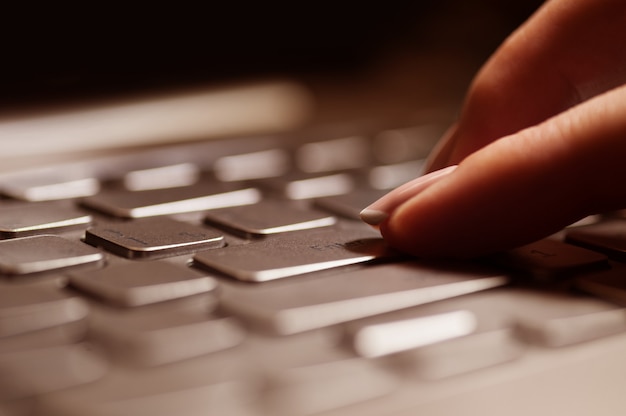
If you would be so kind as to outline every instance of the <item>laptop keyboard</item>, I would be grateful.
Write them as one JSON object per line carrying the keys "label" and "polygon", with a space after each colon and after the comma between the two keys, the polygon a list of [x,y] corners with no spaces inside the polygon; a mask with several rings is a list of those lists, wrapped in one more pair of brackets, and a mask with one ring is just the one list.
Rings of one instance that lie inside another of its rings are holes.
{"label": "laptop keyboard", "polygon": [[[462,414],[463,409],[490,411],[479,394],[491,396],[489,403],[507,402],[496,393],[510,382],[514,391],[523,394],[516,380],[544,379],[584,357],[597,357],[625,344],[622,334],[626,327],[623,249],[626,245],[626,222],[618,217],[589,219],[545,240],[485,259],[462,262],[435,262],[406,257],[388,247],[378,233],[359,220],[358,211],[394,187],[416,176],[438,134],[439,126],[423,125],[393,129],[373,129],[345,134],[322,131],[297,136],[267,137],[177,145],[0,175],[0,333],[0,415],[42,415],[339,415]],[[525,398],[529,407],[538,400]]]}

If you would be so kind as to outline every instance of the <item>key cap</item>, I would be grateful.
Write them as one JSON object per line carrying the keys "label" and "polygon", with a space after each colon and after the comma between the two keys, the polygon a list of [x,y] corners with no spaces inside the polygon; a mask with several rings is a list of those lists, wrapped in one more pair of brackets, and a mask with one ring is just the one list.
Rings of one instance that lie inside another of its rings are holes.
{"label": "key cap", "polygon": [[385,164],[394,164],[408,161],[415,158],[426,158],[444,133],[449,122],[438,124],[424,124],[403,128],[385,130],[380,132],[374,136],[372,145],[374,157],[381,162]]}
{"label": "key cap", "polygon": [[392,254],[377,233],[365,227],[354,227],[352,229],[300,232],[295,235],[283,236],[239,246],[230,246],[217,251],[197,253],[194,257],[194,264],[211,270],[215,270],[242,281],[261,282],[299,275],[373,260],[391,256]]}
{"label": "key cap", "polygon": [[340,216],[360,221],[360,212],[366,207],[384,195],[386,191],[375,190],[363,188],[359,188],[347,194],[324,197],[315,199],[314,204],[315,206],[333,213]]}
{"label": "key cap", "polygon": [[521,290],[511,294],[508,303],[511,310],[510,314],[515,320],[518,332],[522,338],[529,342],[548,347],[561,347],[597,339],[622,332],[626,329],[626,310],[614,304],[595,298],[580,295]]}
{"label": "key cap", "polygon": [[465,310],[458,310],[444,313],[423,316],[397,317],[381,322],[368,322],[348,326],[348,332],[351,336],[354,349],[361,356],[369,358],[379,357],[427,345],[470,334],[475,331],[477,325],[475,316],[470,312]]}
{"label": "key cap", "polygon": [[207,213],[205,217],[205,223],[217,227],[246,238],[259,237],[293,231],[303,230],[330,226],[336,223],[335,217],[312,209],[304,209],[285,201],[267,199],[253,205],[251,205],[213,210]]}
{"label": "key cap", "polygon": [[626,268],[620,264],[616,264],[609,270],[597,272],[576,278],[576,286],[585,292],[599,297],[615,303],[619,305],[626,305]]}
{"label": "key cap", "polygon": [[0,206],[0,238],[5,239],[29,236],[39,234],[69,231],[87,228],[92,220],[91,216],[79,211],[72,207],[56,203],[31,203],[27,204],[9,204]]}
{"label": "key cap", "polygon": [[626,221],[622,220],[613,220],[590,225],[568,229],[566,233],[566,241],[589,249],[599,251],[605,253],[614,259],[621,261],[626,261]]}
{"label": "key cap", "polygon": [[100,183],[96,178],[92,177],[86,172],[72,172],[72,168],[68,166],[66,171],[65,167],[60,167],[44,169],[20,175],[19,174],[3,178],[0,189],[3,194],[21,200],[34,202],[76,198],[94,195],[100,190]]}
{"label": "key cap", "polygon": [[212,317],[207,310],[206,303],[202,298],[190,303],[178,304],[175,308],[156,310],[143,308],[130,311],[105,309],[95,309],[91,321],[91,333],[94,339],[109,349],[115,359],[137,366],[156,366],[191,358],[233,347],[242,342],[246,333],[232,317]]}
{"label": "key cap", "polygon": [[324,176],[315,176],[294,174],[292,175],[286,175],[280,178],[264,180],[260,183],[265,187],[277,193],[282,197],[294,200],[302,200],[349,193],[355,188],[356,182],[354,178],[346,173],[337,173]]}
{"label": "key cap", "polygon": [[424,173],[423,171],[425,160],[410,161],[391,165],[383,165],[372,168],[369,173],[369,183],[374,189],[385,190],[390,190],[399,186],[419,176]]}
{"label": "key cap", "polygon": [[290,167],[290,161],[289,156],[283,149],[273,149],[262,151],[222,157],[215,161],[213,168],[215,175],[219,180],[228,182],[264,178],[276,177],[286,173]]}
{"label": "key cap", "polygon": [[10,353],[0,354],[0,372],[3,376],[0,380],[0,400],[7,400],[35,396],[91,382],[103,377],[107,370],[107,366],[104,360],[90,349],[85,343],[75,345],[67,345],[51,348],[30,350]]}
{"label": "key cap", "polygon": [[190,186],[197,182],[200,177],[200,171],[199,167],[191,163],[180,163],[175,164],[131,171],[124,175],[123,182],[126,189],[133,191],[156,189],[164,189],[176,187]]}
{"label": "key cap", "polygon": [[195,212],[218,208],[256,203],[260,200],[261,194],[256,188],[238,188],[234,185],[229,185],[216,182],[203,182],[196,185],[185,187],[139,191],[113,190],[101,193],[97,195],[83,199],[81,203],[88,208],[96,210],[112,216],[124,218],[142,218],[156,216]]}
{"label": "key cap", "polygon": [[261,393],[259,380],[251,370],[246,358],[237,349],[230,349],[192,359],[155,367],[143,367],[113,366],[105,377],[93,383],[84,385],[68,390],[55,392],[38,398],[39,407],[44,415],[65,416],[83,416],[87,415],[110,416],[169,416],[173,415],[190,416],[206,415],[233,416],[266,416],[257,400]]}
{"label": "key cap", "polygon": [[0,241],[0,273],[8,275],[23,275],[41,272],[65,269],[71,267],[91,264],[96,265],[103,261],[104,257],[99,251],[83,243],[66,239],[58,236],[43,235]]}
{"label": "key cap", "polygon": [[346,325],[346,331],[356,352],[360,355],[368,357],[391,355],[390,359],[404,372],[426,379],[439,379],[502,363],[520,357],[525,347],[516,337],[515,327],[507,308],[508,299],[502,295],[507,290],[493,290],[459,297],[357,321]]}
{"label": "key cap", "polygon": [[104,416],[170,416],[174,415],[181,416],[217,415],[222,416],[266,416],[258,406],[253,396],[251,384],[244,381],[232,381],[205,385],[197,387],[185,387],[162,393],[128,397],[121,397],[99,403],[78,402],[66,403],[50,403],[50,399],[44,399],[44,404],[50,415],[77,416],[91,415]]}
{"label": "key cap", "polygon": [[87,230],[85,236],[85,242],[94,246],[101,247],[117,255],[133,259],[154,259],[183,254],[188,254],[196,251],[221,247],[225,245],[224,236],[212,230],[195,226],[168,218],[152,218],[130,222],[104,224],[96,226]]}
{"label": "key cap", "polygon": [[608,259],[605,255],[551,239],[545,239],[505,252],[498,256],[497,260],[507,266],[531,275],[539,280],[570,276],[577,273],[608,267]]}
{"label": "key cap", "polygon": [[217,281],[207,276],[202,276],[193,270],[176,266],[166,262],[156,261],[155,262],[127,263],[111,266],[96,270],[70,273],[69,278],[70,285],[77,289],[100,298],[115,305],[131,307],[145,305],[211,292],[217,288]]}
{"label": "key cap", "polygon": [[51,287],[40,285],[1,285],[0,290],[0,338],[38,330],[46,328],[84,320],[88,314],[88,306],[84,301],[76,297],[69,296]]}
{"label": "key cap", "polygon": [[313,173],[337,171],[338,170],[359,168],[367,165],[369,158],[369,145],[368,140],[364,137],[356,136],[342,138],[308,143],[301,146],[296,152],[295,157],[297,166],[305,172]]}
{"label": "key cap", "polygon": [[378,265],[334,275],[309,277],[292,283],[287,280],[283,283],[257,287],[223,284],[222,303],[224,308],[248,321],[281,334],[291,334],[338,324],[357,319],[393,311],[504,285],[508,282],[508,278],[496,272],[466,265],[462,267],[446,267],[415,262]]}
{"label": "key cap", "polygon": [[269,375],[269,391],[265,397],[269,404],[270,414],[284,416],[290,415],[297,416],[313,415],[383,396],[392,392],[398,384],[397,377],[376,366],[373,362],[358,358],[347,359],[327,362],[288,369]]}

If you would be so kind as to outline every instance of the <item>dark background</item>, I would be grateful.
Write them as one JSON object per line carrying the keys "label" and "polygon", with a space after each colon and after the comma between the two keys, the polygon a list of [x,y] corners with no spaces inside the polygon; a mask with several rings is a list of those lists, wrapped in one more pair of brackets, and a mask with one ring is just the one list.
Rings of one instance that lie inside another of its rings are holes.
{"label": "dark background", "polygon": [[172,2],[147,5],[116,5],[109,3],[85,3],[80,7],[28,5],[19,11],[4,10],[1,20],[0,109],[97,96],[126,94],[151,89],[281,76],[340,78],[369,71],[394,56],[422,56],[424,50],[439,56],[448,55],[466,63],[470,72],[479,66],[505,36],[520,23],[541,3],[537,0],[416,0],[410,1],[309,3],[293,2],[287,5],[268,2],[246,3],[209,3],[193,6]]}

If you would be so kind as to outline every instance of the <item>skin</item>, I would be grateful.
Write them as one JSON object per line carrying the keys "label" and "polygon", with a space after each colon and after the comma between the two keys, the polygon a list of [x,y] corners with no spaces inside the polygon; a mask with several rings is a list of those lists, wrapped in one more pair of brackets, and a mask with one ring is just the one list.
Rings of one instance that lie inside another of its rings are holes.
{"label": "skin", "polygon": [[626,187],[621,184],[626,177],[626,27],[626,2],[622,0],[548,0],[532,17],[506,40],[476,76],[468,92],[460,118],[432,154],[428,165],[430,171],[454,164],[460,165],[452,173],[395,208],[380,226],[383,237],[393,246],[405,252],[424,257],[473,257],[508,249],[542,238],[585,216],[626,207]]}

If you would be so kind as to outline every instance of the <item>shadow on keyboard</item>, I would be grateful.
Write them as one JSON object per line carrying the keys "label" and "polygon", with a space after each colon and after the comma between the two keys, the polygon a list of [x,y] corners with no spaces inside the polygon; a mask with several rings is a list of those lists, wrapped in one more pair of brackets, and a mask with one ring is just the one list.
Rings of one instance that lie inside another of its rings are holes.
{"label": "shadow on keyboard", "polygon": [[434,415],[621,414],[626,320],[623,254],[626,243],[626,220],[594,218],[550,238],[491,258],[468,262],[429,262],[407,257],[388,248],[377,233],[358,219],[359,210],[392,188],[418,175],[425,157],[444,125],[426,120],[410,127],[307,131],[300,134],[184,144],[39,168],[0,177],[0,289],[0,415],[190,415]]}

